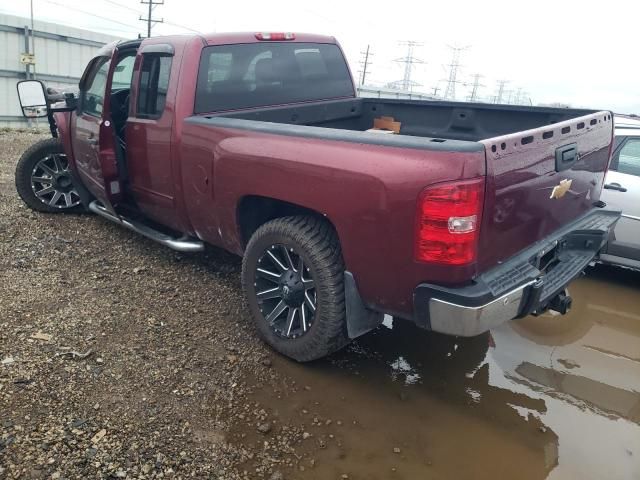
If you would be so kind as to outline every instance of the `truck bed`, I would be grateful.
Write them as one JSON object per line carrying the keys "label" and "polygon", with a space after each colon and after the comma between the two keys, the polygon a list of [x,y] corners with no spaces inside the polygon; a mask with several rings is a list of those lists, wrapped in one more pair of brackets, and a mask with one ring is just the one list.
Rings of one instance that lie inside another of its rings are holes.
{"label": "truck bed", "polygon": [[432,138],[436,140],[454,140],[475,142],[490,138],[538,128],[594,113],[595,110],[516,106],[454,102],[446,102],[361,98],[316,102],[278,107],[271,107],[214,114],[206,117],[218,116],[294,125],[304,125],[363,132],[374,127],[375,118],[391,117],[400,124],[400,135]]}
{"label": "truck bed", "polygon": [[[476,274],[504,261],[590,211],[598,203],[608,162],[613,131],[612,113],[589,110],[511,106],[465,103],[353,98],[196,116],[186,119],[187,123],[224,131],[225,136],[245,135],[258,136],[262,139],[254,155],[272,159],[272,153],[282,146],[269,148],[271,140],[297,137],[306,143],[303,154],[297,153],[296,159],[307,161],[315,157],[319,167],[330,164],[327,155],[338,156],[331,160],[368,176],[378,167],[372,155],[355,162],[354,150],[377,148],[387,172],[379,181],[392,183],[395,176],[408,177],[402,158],[408,158],[408,150],[419,151],[423,170],[420,174],[424,186],[437,182],[433,173],[448,167],[452,179],[470,178],[471,169],[453,160],[463,158],[480,158],[486,181]],[[367,133],[378,117],[393,117],[400,125],[399,134]],[[564,186],[568,189],[555,199],[555,192]],[[443,163],[441,153],[447,154],[448,164]],[[319,154],[332,145],[331,153]]]}

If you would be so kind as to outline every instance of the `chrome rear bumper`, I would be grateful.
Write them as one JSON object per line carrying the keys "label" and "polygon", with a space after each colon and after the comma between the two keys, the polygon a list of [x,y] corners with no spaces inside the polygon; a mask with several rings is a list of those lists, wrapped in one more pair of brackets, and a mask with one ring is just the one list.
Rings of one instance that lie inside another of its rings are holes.
{"label": "chrome rear bumper", "polygon": [[620,217],[620,212],[595,209],[548,237],[535,244],[494,268],[480,275],[469,285],[457,288],[430,284],[419,284],[414,291],[414,321],[418,326],[443,333],[459,336],[475,336],[510,320],[532,314],[536,315],[550,308],[565,313],[570,308],[571,299],[564,294],[567,285],[581,273],[594,259],[609,237],[609,233]]}
{"label": "chrome rear bumper", "polygon": [[469,306],[459,305],[436,298],[431,298],[429,302],[431,329],[443,333],[465,337],[478,335],[518,316],[524,296],[525,289],[534,282],[530,282],[488,303],[478,306]]}

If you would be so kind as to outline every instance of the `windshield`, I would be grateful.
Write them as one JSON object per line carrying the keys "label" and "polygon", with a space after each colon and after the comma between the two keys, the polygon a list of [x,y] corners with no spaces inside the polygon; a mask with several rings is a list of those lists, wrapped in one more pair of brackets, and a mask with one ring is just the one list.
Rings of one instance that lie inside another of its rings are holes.
{"label": "windshield", "polygon": [[284,104],[308,101],[354,96],[353,84],[346,63],[340,50],[336,45],[330,44],[273,42],[252,43],[205,47],[201,57],[196,96],[195,113],[201,113]]}

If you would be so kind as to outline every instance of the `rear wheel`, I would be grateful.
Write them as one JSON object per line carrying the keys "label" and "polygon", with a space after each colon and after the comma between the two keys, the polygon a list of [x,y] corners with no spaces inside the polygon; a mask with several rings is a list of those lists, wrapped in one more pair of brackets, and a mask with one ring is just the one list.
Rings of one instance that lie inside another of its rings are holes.
{"label": "rear wheel", "polygon": [[332,226],[322,219],[308,216],[296,216],[276,219],[261,226],[250,239],[244,256],[242,278],[250,309],[259,334],[269,345],[282,354],[299,361],[309,361],[323,357],[339,349],[348,343],[346,328],[344,289],[344,264],[337,236]]}
{"label": "rear wheel", "polygon": [[57,139],[52,138],[38,142],[25,151],[19,160],[16,168],[15,179],[17,191],[22,200],[32,209],[44,212],[52,212],[75,211],[80,210],[80,197],[74,185],[68,161],[62,145]]}

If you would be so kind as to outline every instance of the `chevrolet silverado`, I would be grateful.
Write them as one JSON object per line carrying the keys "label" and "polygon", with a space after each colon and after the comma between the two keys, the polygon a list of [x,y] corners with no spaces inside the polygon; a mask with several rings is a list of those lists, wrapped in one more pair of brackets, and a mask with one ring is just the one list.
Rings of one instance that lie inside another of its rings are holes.
{"label": "chevrolet silverado", "polygon": [[242,283],[257,332],[273,349],[301,362],[324,357],[380,324],[384,314],[407,319],[424,328],[459,336],[474,336],[506,321],[551,309],[564,313],[572,306],[565,287],[594,259],[620,214],[603,208],[600,196],[612,149],[613,121],[610,111],[526,107],[467,103],[358,98],[344,54],[333,36],[268,32],[159,37],[108,44],[87,65],[76,95],[68,94],[56,105],[39,81],[25,81],[17,85],[25,116],[48,116],[53,138],[32,145],[19,161],[16,171],[17,192],[28,206],[43,213],[87,210],[179,251],[196,252],[211,244],[243,256]]}

